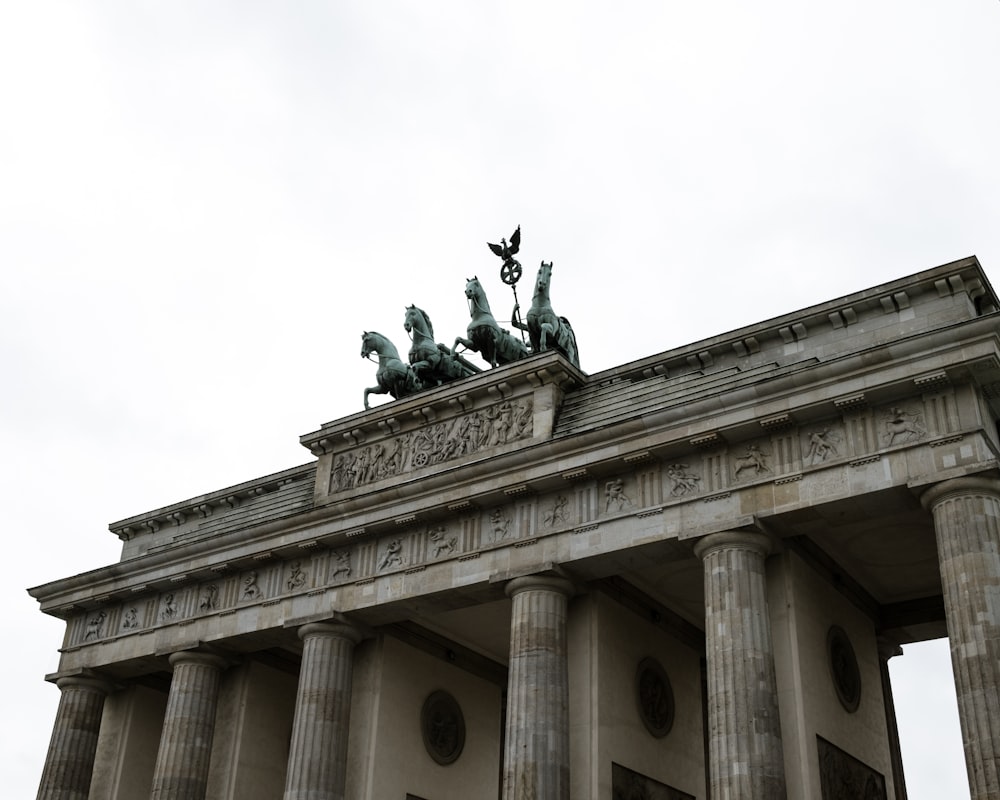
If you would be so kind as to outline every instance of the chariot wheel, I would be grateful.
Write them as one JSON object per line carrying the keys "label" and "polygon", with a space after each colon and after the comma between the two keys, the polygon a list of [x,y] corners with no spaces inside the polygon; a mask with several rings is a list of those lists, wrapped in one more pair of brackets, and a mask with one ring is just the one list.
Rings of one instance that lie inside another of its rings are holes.
{"label": "chariot wheel", "polygon": [[515,285],[522,275],[522,268],[519,262],[512,259],[502,264],[500,275],[503,282],[508,285]]}
{"label": "chariot wheel", "polygon": [[419,468],[426,466],[429,461],[429,456],[427,452],[421,451],[414,453],[412,458],[413,466]]}

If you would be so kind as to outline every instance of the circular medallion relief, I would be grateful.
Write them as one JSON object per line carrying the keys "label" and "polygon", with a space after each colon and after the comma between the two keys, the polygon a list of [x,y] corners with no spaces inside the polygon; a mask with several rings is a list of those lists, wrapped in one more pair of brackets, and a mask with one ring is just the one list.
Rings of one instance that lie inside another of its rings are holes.
{"label": "circular medallion relief", "polygon": [[674,697],[668,677],[661,664],[653,658],[645,658],[639,663],[636,674],[636,695],[640,716],[649,733],[658,738],[668,735],[674,720]]}
{"label": "circular medallion relief", "polygon": [[829,629],[827,637],[827,649],[832,679],[840,702],[847,711],[852,713],[856,711],[860,703],[861,689],[861,679],[859,667],[853,648],[845,631],[835,624]]}
{"label": "circular medallion relief", "polygon": [[442,765],[451,764],[460,757],[465,741],[465,726],[464,719],[460,706],[453,696],[444,691],[435,691],[428,696],[423,705],[421,713],[421,729],[426,750],[433,760]]}

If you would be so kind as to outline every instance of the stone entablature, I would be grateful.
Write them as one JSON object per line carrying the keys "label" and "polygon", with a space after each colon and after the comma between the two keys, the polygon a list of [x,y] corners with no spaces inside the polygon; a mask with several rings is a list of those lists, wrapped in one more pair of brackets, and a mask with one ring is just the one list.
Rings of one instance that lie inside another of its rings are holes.
{"label": "stone entablature", "polygon": [[331,423],[299,440],[318,457],[315,501],[317,506],[354,498],[383,487],[397,488],[402,483],[504,454],[550,438],[565,391],[586,382],[586,376],[555,352],[549,352],[401,401]]}
{"label": "stone entablature", "polygon": [[[638,528],[641,537],[686,539],[752,522],[762,488],[771,493],[773,506],[785,509],[831,501],[852,493],[852,484],[863,481],[868,491],[914,481],[914,476],[996,468],[992,447],[981,431],[959,428],[956,395],[950,387],[928,398],[912,397],[876,409],[866,407],[863,396],[848,397],[841,414],[800,427],[787,417],[765,420],[760,437],[728,444],[719,434],[686,444],[687,452],[676,460],[665,460],[646,450],[563,472],[559,487],[547,491],[524,484],[510,485],[500,494],[458,502],[431,518],[412,517],[385,519],[360,528],[348,526],[291,546],[245,553],[223,562],[193,561],[185,573],[163,572],[150,582],[115,587],[80,604],[45,610],[67,617],[66,653],[171,627],[204,623],[254,607],[278,606],[272,624],[283,625],[288,612],[322,615],[330,611],[327,593],[339,589],[364,594],[380,579],[405,578],[408,592],[430,591],[436,582],[419,578],[426,569],[450,564],[449,578],[492,571],[506,549],[546,549],[545,539],[587,533],[588,554],[631,547],[638,543],[618,522],[637,517],[652,520]],[[573,547],[556,546],[562,563],[571,564]],[[210,632],[188,627],[183,635],[207,638]],[[80,665],[93,666],[85,655]],[[602,545],[601,530],[610,534]]]}
{"label": "stone entablature", "polygon": [[[975,257],[971,256],[901,279],[667,351],[590,376],[589,384],[612,380],[633,380],[658,376],[670,378],[696,373],[708,374],[729,368],[748,369],[764,364],[783,364],[808,358],[826,360],[898,340],[919,332],[945,328],[998,310],[998,300]],[[706,313],[711,313],[711,303],[706,301]]]}
{"label": "stone entablature", "polygon": [[[629,401],[600,428],[561,426],[559,411],[594,384],[556,354],[546,354],[329,424],[301,440],[318,454],[313,503],[283,517],[256,517],[233,529],[205,535],[184,512],[210,502],[222,509],[233,490],[225,490],[113,525],[137,528],[179,514],[190,528],[142,532],[130,540],[156,543],[130,562],[128,576],[113,566],[33,590],[47,613],[68,619],[65,668],[139,657],[164,638],[149,633],[183,630],[180,639],[233,635],[223,618],[261,610],[255,625],[266,627],[346,608],[363,608],[442,587],[428,575],[445,570],[452,585],[488,580],[492,573],[516,560],[570,563],[584,555],[621,550],[645,541],[689,538],[750,523],[766,508],[789,510],[847,497],[861,484],[869,491],[995,468],[996,435],[980,389],[1000,380],[995,321],[981,317],[938,329],[931,323],[886,353],[844,351],[833,364],[806,359],[777,381],[736,369],[708,384],[682,408],[656,415]],[[381,445],[386,455],[409,436],[409,462],[393,474],[375,472],[359,486],[343,488],[335,484],[336,460]],[[248,499],[292,490],[303,493],[312,465],[241,485]],[[441,448],[448,433],[477,425],[494,431],[449,452],[412,446],[421,435]],[[436,454],[415,464],[416,452]]]}
{"label": "stone entablature", "polygon": [[307,511],[312,507],[312,491],[315,478],[315,463],[309,463],[223,489],[109,524],[109,529],[123,541],[122,560],[228,531],[238,527],[245,528]]}

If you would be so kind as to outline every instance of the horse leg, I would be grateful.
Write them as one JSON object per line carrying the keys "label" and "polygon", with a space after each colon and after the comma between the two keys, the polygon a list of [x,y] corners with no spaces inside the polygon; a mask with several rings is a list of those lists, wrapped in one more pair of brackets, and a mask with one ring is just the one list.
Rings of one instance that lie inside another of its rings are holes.
{"label": "horse leg", "polygon": [[466,350],[477,352],[473,342],[471,340],[460,337],[456,337],[452,350],[454,354],[457,354],[457,349],[460,343]]}
{"label": "horse leg", "polygon": [[388,389],[381,386],[376,386],[374,387],[366,388],[364,391],[364,404],[365,410],[369,410],[370,407],[368,399],[370,394],[384,394],[388,393]]}

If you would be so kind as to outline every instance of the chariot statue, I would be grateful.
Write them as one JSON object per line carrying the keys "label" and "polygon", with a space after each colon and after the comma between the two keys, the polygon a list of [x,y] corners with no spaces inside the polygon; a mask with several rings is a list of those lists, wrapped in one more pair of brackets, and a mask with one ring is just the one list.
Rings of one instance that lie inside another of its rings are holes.
{"label": "chariot statue", "polygon": [[403,362],[400,358],[397,349],[389,339],[380,333],[367,331],[362,334],[362,345],[361,356],[368,359],[372,353],[378,354],[378,367],[376,375],[377,385],[364,389],[364,406],[367,411],[370,407],[368,398],[372,394],[389,394],[397,400],[423,390],[424,386],[410,365]]}
{"label": "chariot statue", "polygon": [[515,361],[525,357],[529,354],[526,345],[508,331],[501,328],[493,316],[485,292],[478,277],[467,280],[465,294],[469,304],[471,320],[467,328],[468,338],[457,337],[454,346],[455,351],[461,344],[464,348],[478,353],[493,367]]}
{"label": "chariot statue", "polygon": [[519,329],[527,331],[533,354],[555,349],[568,359],[574,366],[579,367],[579,358],[575,335],[568,319],[557,315],[552,309],[549,297],[549,289],[553,264],[542,261],[536,279],[531,307],[526,316],[526,323],[519,322],[519,306],[516,302],[512,314],[512,324]]}
{"label": "chariot statue", "polygon": [[412,345],[408,354],[411,368],[423,385],[427,388],[472,375],[481,369],[442,344],[435,342],[432,322],[428,314],[412,304],[405,309],[404,328],[411,338]]}

